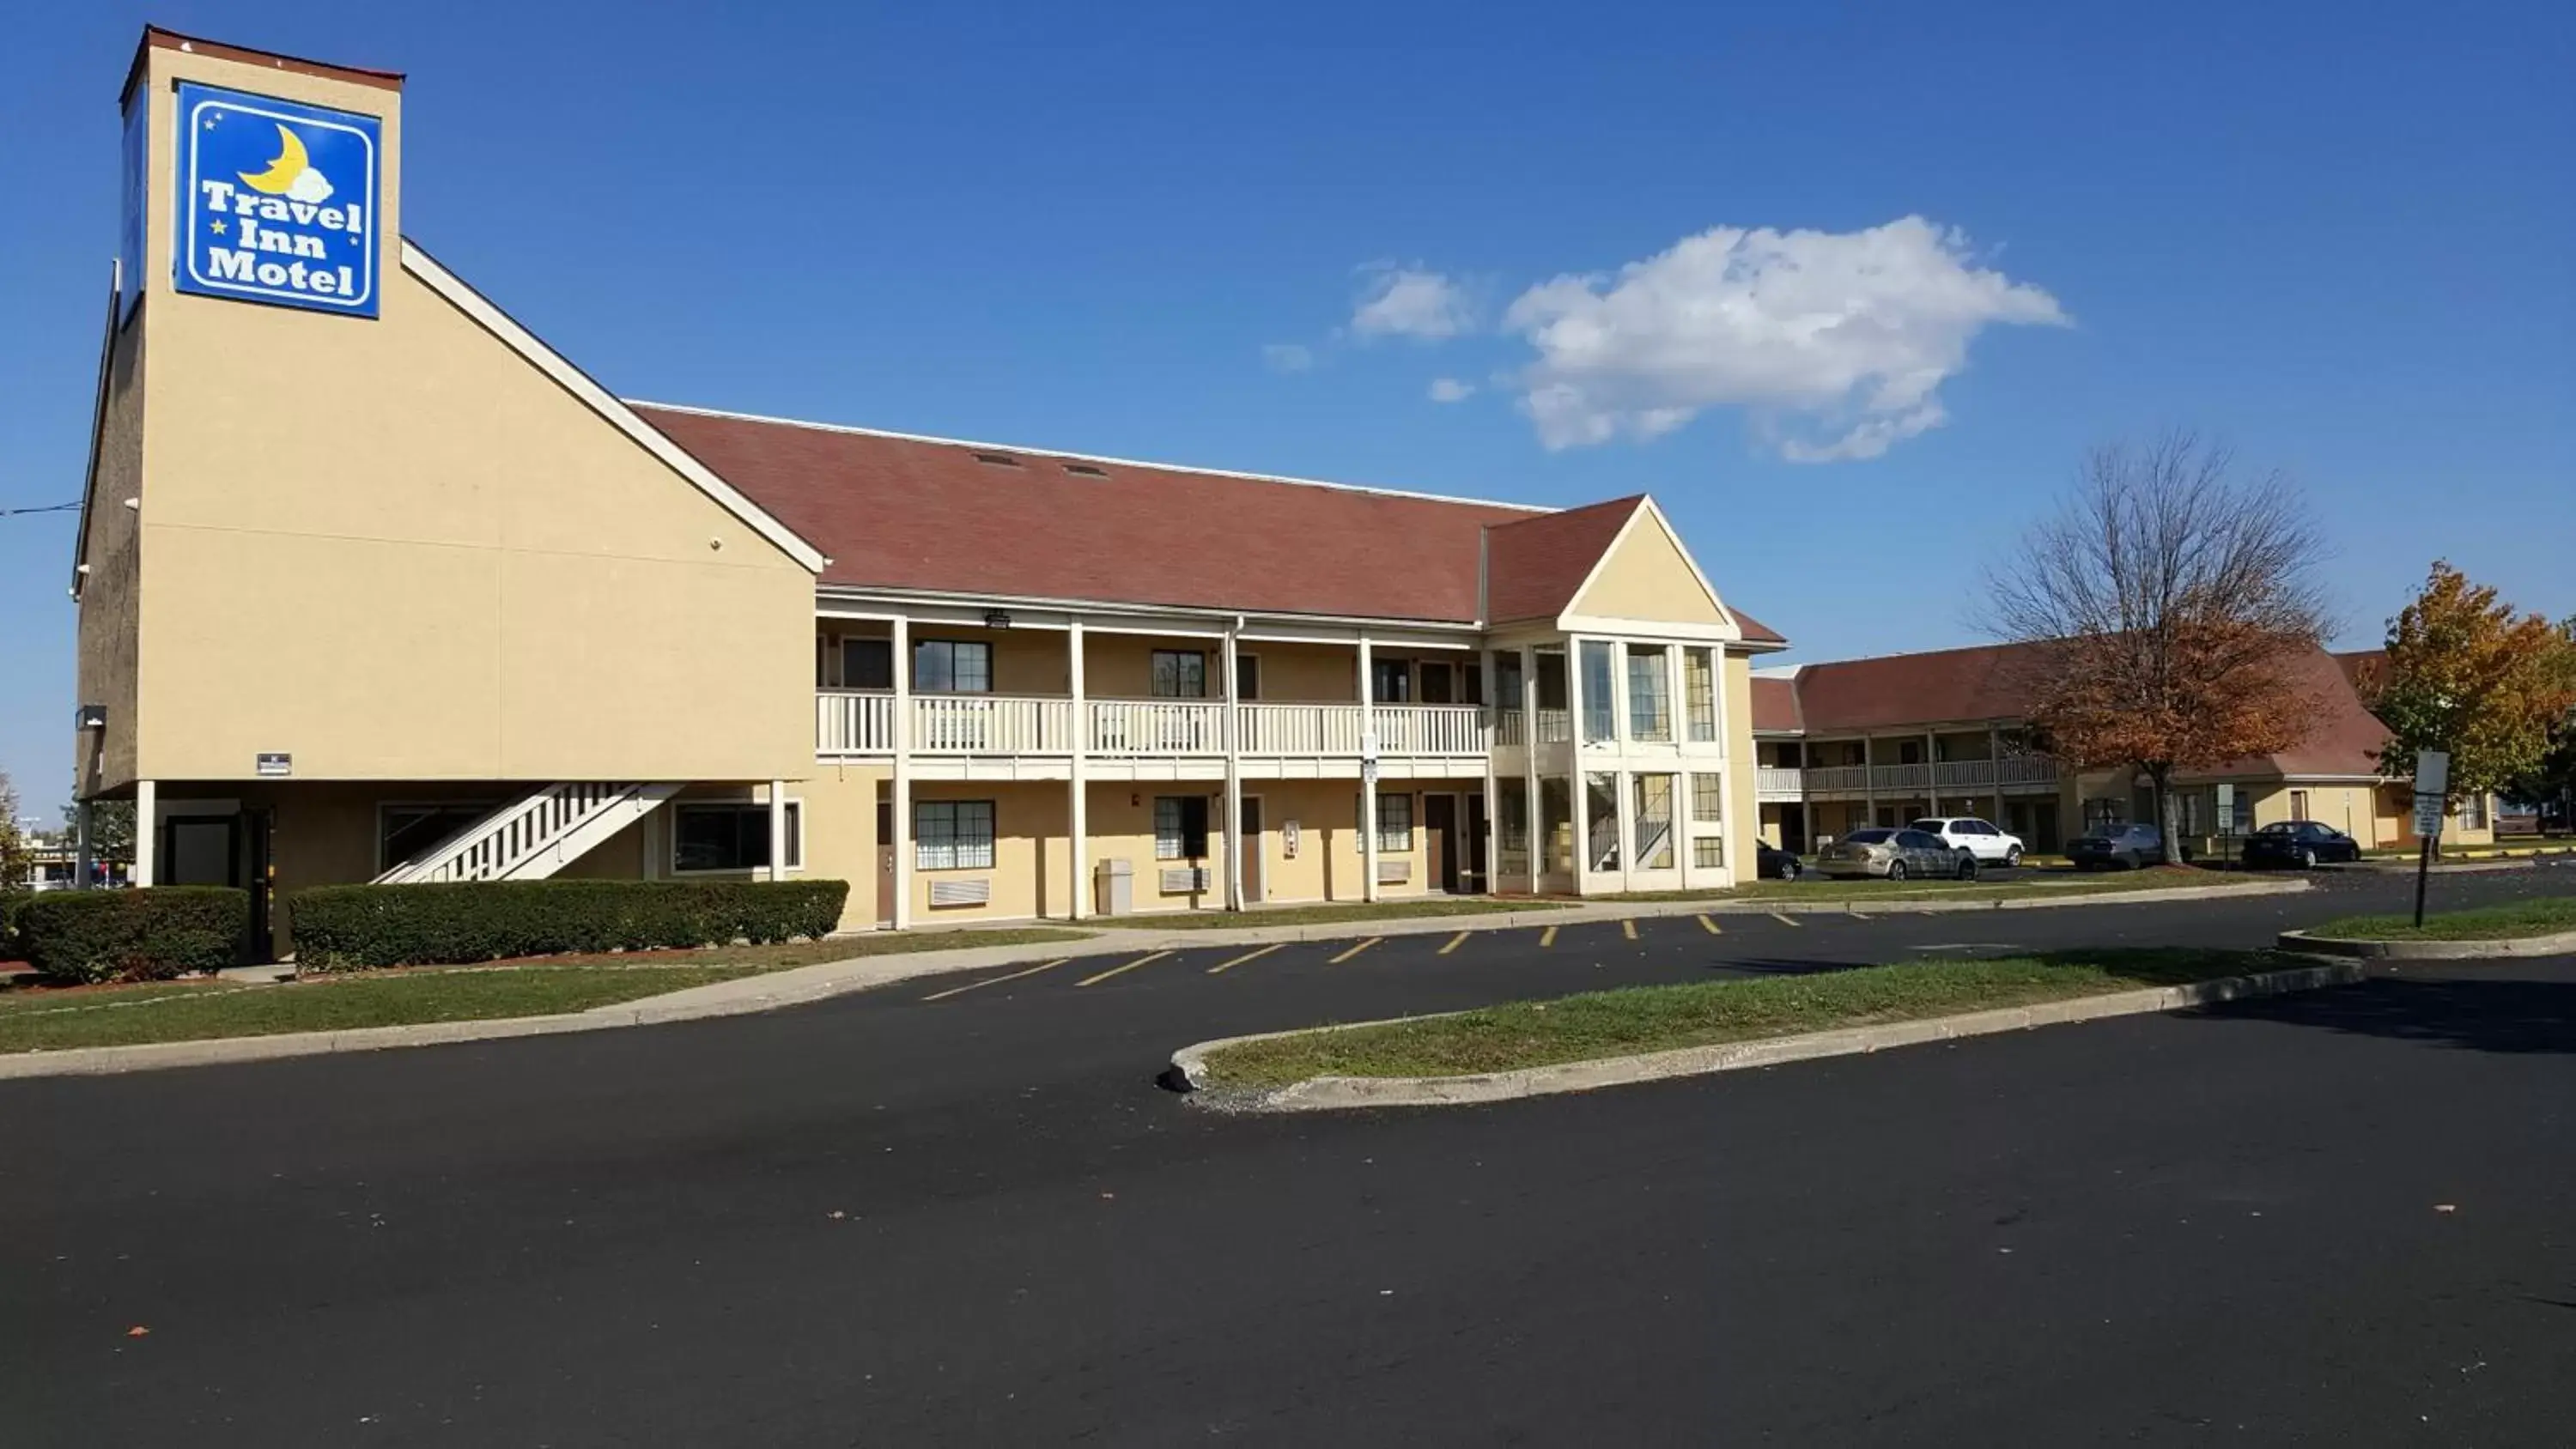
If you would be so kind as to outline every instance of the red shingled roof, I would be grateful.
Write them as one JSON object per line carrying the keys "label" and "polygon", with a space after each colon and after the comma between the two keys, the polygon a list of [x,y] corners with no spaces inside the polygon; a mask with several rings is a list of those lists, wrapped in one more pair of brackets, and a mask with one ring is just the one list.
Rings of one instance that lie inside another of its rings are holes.
{"label": "red shingled roof", "polygon": [[[831,559],[822,583],[985,595],[1461,623],[1477,622],[1479,553],[1494,539],[1487,583],[1495,620],[1556,614],[1642,500],[1632,497],[1563,512],[956,442],[634,403],[634,412]],[[1780,636],[1739,614],[1747,639],[1777,645]]]}
{"label": "red shingled roof", "polygon": [[1750,680],[1751,698],[1751,728],[1757,732],[1797,732],[1803,728],[1795,683],[1789,678],[1755,676]]}

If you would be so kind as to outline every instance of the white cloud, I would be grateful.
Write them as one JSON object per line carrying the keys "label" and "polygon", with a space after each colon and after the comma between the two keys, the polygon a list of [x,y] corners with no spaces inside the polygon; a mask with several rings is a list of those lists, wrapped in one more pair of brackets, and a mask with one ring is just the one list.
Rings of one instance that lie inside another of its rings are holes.
{"label": "white cloud", "polygon": [[1313,350],[1303,344],[1285,343],[1273,343],[1262,346],[1262,356],[1266,365],[1276,372],[1299,372],[1311,369],[1315,361]]}
{"label": "white cloud", "polygon": [[1526,290],[1508,309],[1504,326],[1523,335],[1538,355],[1519,377],[1520,405],[1549,449],[1659,436],[1682,426],[1710,406],[1752,409],[1757,431],[1789,460],[1807,462],[1867,458],[1947,420],[1937,388],[1965,366],[1968,343],[1987,325],[2065,325],[2070,320],[2047,291],[1975,266],[1964,235],[1913,216],[1851,233],[1716,227],[1612,275],[1562,276]]}
{"label": "white cloud", "polygon": [[291,183],[286,193],[291,200],[311,204],[318,204],[328,199],[333,193],[333,186],[319,170],[308,165]]}
{"label": "white cloud", "polygon": [[1349,327],[1360,337],[1398,336],[1435,341],[1455,336],[1474,327],[1474,308],[1464,288],[1444,275],[1426,270],[1382,266],[1374,269],[1373,279],[1357,303]]}
{"label": "white cloud", "polygon": [[1474,394],[1477,389],[1473,385],[1452,377],[1439,377],[1432,380],[1429,386],[1428,395],[1431,401],[1444,404],[1462,401]]}

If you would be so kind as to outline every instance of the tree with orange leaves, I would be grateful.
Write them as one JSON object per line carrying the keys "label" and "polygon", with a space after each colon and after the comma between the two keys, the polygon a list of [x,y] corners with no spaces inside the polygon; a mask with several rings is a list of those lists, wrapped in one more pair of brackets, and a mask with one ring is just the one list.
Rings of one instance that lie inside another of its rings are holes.
{"label": "tree with orange leaves", "polygon": [[2323,642],[2323,606],[2311,570],[2319,546],[2299,496],[2278,473],[2243,483],[2231,475],[2232,455],[2177,430],[2141,446],[2114,444],[2092,450],[2060,510],[2031,529],[2007,563],[1989,573],[1987,626],[1997,636],[2028,646],[2015,652],[2030,718],[2061,758],[2079,770],[2125,768],[2152,781],[2162,835],[2170,851],[2178,833],[2173,776],[2294,748],[2310,733],[2322,707],[2303,667]]}
{"label": "tree with orange leaves", "polygon": [[2417,750],[2441,750],[2450,756],[2448,784],[2451,801],[2496,791],[2537,770],[2550,748],[2552,729],[2563,729],[2576,707],[2576,636],[2538,614],[2518,612],[2491,587],[2475,584],[2445,561],[2435,561],[2422,591],[2389,624],[2385,663],[2365,701],[2391,732],[2391,744],[2377,756],[2385,772],[2411,777]]}

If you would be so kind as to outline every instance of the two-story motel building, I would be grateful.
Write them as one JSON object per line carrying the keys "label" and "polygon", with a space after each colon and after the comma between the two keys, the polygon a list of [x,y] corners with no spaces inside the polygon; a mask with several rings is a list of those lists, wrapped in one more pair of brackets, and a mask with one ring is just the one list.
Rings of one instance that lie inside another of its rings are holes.
{"label": "two-story motel building", "polygon": [[[103,334],[93,449],[77,545],[80,799],[137,801],[136,882],[297,886],[363,880],[833,876],[852,883],[847,928],[1497,890],[1589,893],[1726,884],[1751,875],[1756,803],[1749,660],[1783,640],[1722,600],[1650,498],[1557,511],[628,402],[610,393],[402,233],[402,78],[151,32],[126,83],[134,240]],[[295,182],[308,194],[371,198],[373,231],[346,274],[374,280],[366,315],[183,288],[229,211],[322,156],[328,126],[367,136],[366,173]],[[210,189],[184,128],[182,85],[281,109],[276,161]]]}

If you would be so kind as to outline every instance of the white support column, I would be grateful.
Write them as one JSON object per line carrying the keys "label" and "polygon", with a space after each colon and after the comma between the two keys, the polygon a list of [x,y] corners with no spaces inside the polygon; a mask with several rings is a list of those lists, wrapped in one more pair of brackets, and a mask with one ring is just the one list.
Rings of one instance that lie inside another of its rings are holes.
{"label": "white support column", "polygon": [[1941,813],[1938,794],[1937,773],[1937,742],[1934,734],[1927,730],[1924,734],[1924,764],[1926,780],[1926,815],[1937,815]]}
{"label": "white support column", "polygon": [[1089,897],[1087,821],[1088,785],[1087,756],[1090,733],[1085,676],[1086,643],[1083,621],[1074,617],[1068,627],[1070,709],[1072,718],[1069,811],[1071,894],[1071,915],[1074,920],[1086,919],[1093,913]]}
{"label": "white support column", "polygon": [[1875,771],[1871,737],[1864,735],[1861,741],[1863,745],[1864,803],[1868,825],[1875,826],[1877,822],[1876,812]]}
{"label": "white support column", "polygon": [[1541,892],[1544,871],[1544,842],[1541,832],[1544,817],[1540,797],[1540,748],[1537,725],[1538,689],[1536,671],[1537,652],[1534,646],[1525,646],[1519,651],[1522,663],[1522,716],[1525,747],[1525,792],[1523,802],[1528,892],[1535,895]]}
{"label": "white support column", "polygon": [[1242,804],[1238,683],[1238,632],[1242,622],[1239,618],[1229,624],[1221,645],[1223,686],[1226,709],[1224,723],[1225,745],[1225,829],[1224,898],[1228,910],[1241,911],[1244,907],[1242,868]]}
{"label": "white support column", "polygon": [[[1499,892],[1500,834],[1498,778],[1494,760],[1496,729],[1490,723],[1483,730],[1485,822],[1482,856],[1484,867],[1477,883],[1482,893],[1490,895]],[[1488,721],[1499,721],[1501,706],[1497,687],[1496,652],[1488,648],[1479,651],[1479,665],[1484,703],[1482,712]]]}
{"label": "white support column", "polygon": [[1359,633],[1357,642],[1358,694],[1362,704],[1362,761],[1360,791],[1360,825],[1363,868],[1363,900],[1373,903],[1379,900],[1377,815],[1377,737],[1371,643],[1365,630]]}
{"label": "white support column", "polygon": [[135,790],[133,837],[133,861],[129,880],[134,887],[149,887],[155,883],[155,858],[158,834],[156,814],[157,782],[146,779],[136,781]]}
{"label": "white support column", "polygon": [[1618,833],[1621,891],[1626,892],[1635,890],[1633,875],[1637,867],[1636,850],[1638,839],[1635,816],[1634,772],[1624,768],[1615,774],[1614,817]]}
{"label": "white support column", "polygon": [[890,622],[894,693],[893,697],[891,802],[894,900],[890,917],[895,930],[908,929],[911,923],[914,862],[910,766],[911,670],[908,618],[900,615]]}
{"label": "white support column", "polygon": [[75,890],[91,888],[94,873],[93,806],[88,799],[77,801],[75,814],[76,850]]}
{"label": "white support column", "polygon": [[1627,646],[1623,640],[1605,640],[1612,666],[1610,672],[1611,690],[1612,738],[1617,753],[1624,758],[1633,739],[1628,683]]}
{"label": "white support column", "polygon": [[2005,829],[2004,783],[2002,779],[2000,739],[2000,728],[1989,725],[1989,763],[1992,780],[1991,790],[1993,813],[1988,822],[2000,829]]}
{"label": "white support column", "polygon": [[[1728,652],[1722,644],[1710,646],[1713,721],[1717,744],[1722,838],[1722,862],[1720,884],[1731,887],[1743,879],[1742,864],[1757,861],[1760,826],[1758,755],[1739,761],[1733,755],[1733,726],[1728,679]],[[1754,792],[1738,792],[1733,788],[1740,768],[1757,787]],[[1784,804],[1782,811],[1782,847],[1787,845]],[[1747,798],[1753,801],[1748,818],[1740,818]],[[1802,817],[1805,809],[1802,771],[1800,797]]]}
{"label": "white support column", "polygon": [[1569,720],[1569,770],[1568,774],[1569,820],[1572,836],[1572,890],[1578,896],[1583,895],[1583,879],[1589,865],[1588,774],[1583,756],[1585,725],[1583,639],[1569,635],[1566,641],[1566,677]]}
{"label": "white support column", "polygon": [[786,784],[784,780],[773,779],[768,785],[768,809],[769,851],[766,878],[773,882],[787,879],[788,818],[786,804]]}

